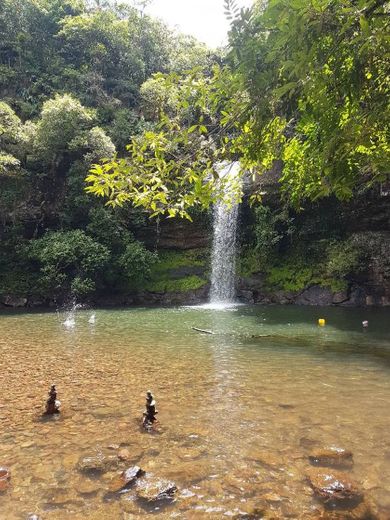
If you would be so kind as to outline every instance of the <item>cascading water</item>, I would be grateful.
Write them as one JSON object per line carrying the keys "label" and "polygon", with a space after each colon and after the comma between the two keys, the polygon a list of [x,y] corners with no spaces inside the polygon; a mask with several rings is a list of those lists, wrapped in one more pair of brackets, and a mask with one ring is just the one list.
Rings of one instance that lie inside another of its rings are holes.
{"label": "cascading water", "polygon": [[[225,165],[220,172],[220,179],[225,178],[227,181],[224,187],[224,199],[217,203],[214,207],[214,211],[213,230],[214,228],[211,265],[212,269],[211,278],[210,304],[228,304],[234,302],[235,292],[236,264],[236,243],[238,212],[238,202],[235,201],[235,184],[237,184],[239,167],[239,163],[232,163],[227,166]],[[226,199],[232,200],[229,204],[225,203]]]}

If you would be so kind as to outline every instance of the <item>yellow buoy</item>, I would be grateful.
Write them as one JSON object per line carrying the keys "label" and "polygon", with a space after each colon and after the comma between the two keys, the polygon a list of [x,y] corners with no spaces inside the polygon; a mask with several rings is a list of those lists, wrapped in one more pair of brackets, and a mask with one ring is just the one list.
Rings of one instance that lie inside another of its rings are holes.
{"label": "yellow buoy", "polygon": [[319,319],[318,321],[318,325],[322,327],[325,326],[326,322],[325,319]]}

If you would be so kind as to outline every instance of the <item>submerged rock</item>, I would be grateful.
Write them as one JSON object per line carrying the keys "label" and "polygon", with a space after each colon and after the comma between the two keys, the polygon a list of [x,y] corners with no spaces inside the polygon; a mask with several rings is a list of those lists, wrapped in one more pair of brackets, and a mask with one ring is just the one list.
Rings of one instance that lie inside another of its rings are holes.
{"label": "submerged rock", "polygon": [[161,479],[148,475],[148,476],[137,481],[136,492],[137,498],[147,502],[158,502],[162,501],[167,502],[171,502],[174,500],[177,490],[177,486],[172,482],[167,480]]}
{"label": "submerged rock", "polygon": [[234,520],[260,520],[264,519],[266,512],[267,511],[263,508],[259,507],[254,507],[251,511],[245,512],[247,511],[243,511],[233,516]]}
{"label": "submerged rock", "polygon": [[118,458],[122,461],[128,461],[131,457],[130,451],[128,449],[124,448],[120,450],[119,450],[118,454]]}
{"label": "submerged rock", "polygon": [[83,477],[77,482],[77,484],[75,488],[79,494],[84,495],[92,495],[98,493],[102,487],[101,483],[96,479],[90,479]]}
{"label": "submerged rock", "polygon": [[9,468],[4,467],[0,467],[0,492],[3,492],[7,490],[10,486],[11,476],[11,472]]}
{"label": "submerged rock", "polygon": [[122,473],[122,478],[125,483],[126,487],[134,482],[139,478],[145,475],[145,471],[140,468],[141,467],[135,466],[130,468],[129,468]]}
{"label": "submerged rock", "polygon": [[359,504],[363,498],[363,494],[354,481],[346,474],[339,472],[322,472],[310,471],[307,475],[310,484],[316,496],[327,503],[347,505],[353,506]]}
{"label": "submerged rock", "polygon": [[111,492],[114,493],[122,491],[122,490],[130,488],[137,480],[145,475],[145,471],[137,466],[128,468],[119,475],[112,480],[109,487]]}
{"label": "submerged rock", "polygon": [[309,456],[309,460],[313,465],[320,466],[340,467],[349,468],[353,467],[353,456],[352,452],[341,448],[331,447],[315,451]]}
{"label": "submerged rock", "polygon": [[90,474],[94,474],[103,473],[109,470],[116,469],[119,462],[117,456],[105,456],[102,454],[98,454],[100,455],[95,455],[83,457],[80,458],[78,462],[77,467],[80,472]]}
{"label": "submerged rock", "polygon": [[254,450],[253,448],[247,451],[246,459],[254,461],[257,463],[270,469],[276,470],[280,469],[283,465],[283,461],[276,455],[272,453],[265,451]]}
{"label": "submerged rock", "polygon": [[46,503],[49,507],[56,506],[60,507],[64,507],[65,505],[78,503],[80,502],[75,501],[73,489],[68,487],[51,487],[46,489],[45,495],[45,499]]}

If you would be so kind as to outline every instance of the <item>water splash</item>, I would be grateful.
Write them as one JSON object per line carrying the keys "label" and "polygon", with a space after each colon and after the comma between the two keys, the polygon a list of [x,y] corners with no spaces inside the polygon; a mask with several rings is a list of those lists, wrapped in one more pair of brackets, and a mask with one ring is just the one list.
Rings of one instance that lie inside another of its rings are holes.
{"label": "water splash", "polygon": [[237,190],[240,186],[238,175],[240,167],[239,163],[235,162],[227,165],[221,165],[219,176],[223,181],[223,197],[214,207],[214,215],[213,228],[214,230],[211,265],[212,269],[211,278],[210,304],[220,308],[234,303],[235,295],[236,265],[236,243],[238,212],[239,205],[236,200]]}
{"label": "water splash", "polygon": [[63,321],[63,325],[67,328],[72,329],[75,327],[76,323],[76,311],[84,306],[81,305],[83,304],[77,304],[74,300],[71,307],[68,311],[67,311],[65,320]]}
{"label": "water splash", "polygon": [[91,324],[95,324],[96,320],[96,318],[95,314],[92,314],[88,320],[88,323]]}
{"label": "water splash", "polygon": [[75,318],[72,316],[68,316],[63,323],[64,326],[68,328],[74,328],[75,324]]}

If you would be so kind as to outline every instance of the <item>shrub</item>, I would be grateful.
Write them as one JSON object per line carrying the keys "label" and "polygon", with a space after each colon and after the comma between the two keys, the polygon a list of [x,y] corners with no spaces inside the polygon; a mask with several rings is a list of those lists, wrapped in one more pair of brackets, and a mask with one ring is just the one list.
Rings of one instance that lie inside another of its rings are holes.
{"label": "shrub", "polygon": [[109,250],[103,245],[97,242],[80,230],[68,231],[49,232],[41,238],[30,242],[26,248],[26,255],[40,266],[40,275],[39,282],[46,295],[70,292],[74,291],[84,296],[95,289],[95,281],[103,267],[107,264],[110,256]]}
{"label": "shrub", "polygon": [[338,242],[331,242],[327,249],[327,253],[326,272],[329,276],[339,278],[344,278],[354,273],[357,273],[365,268],[366,262],[365,263],[366,255],[364,251],[352,238],[347,240]]}
{"label": "shrub", "polygon": [[123,253],[119,258],[118,264],[122,272],[122,276],[132,283],[137,285],[142,281],[146,279],[150,276],[152,267],[157,260],[157,255],[147,250],[143,244],[137,241],[132,242],[128,243]]}

